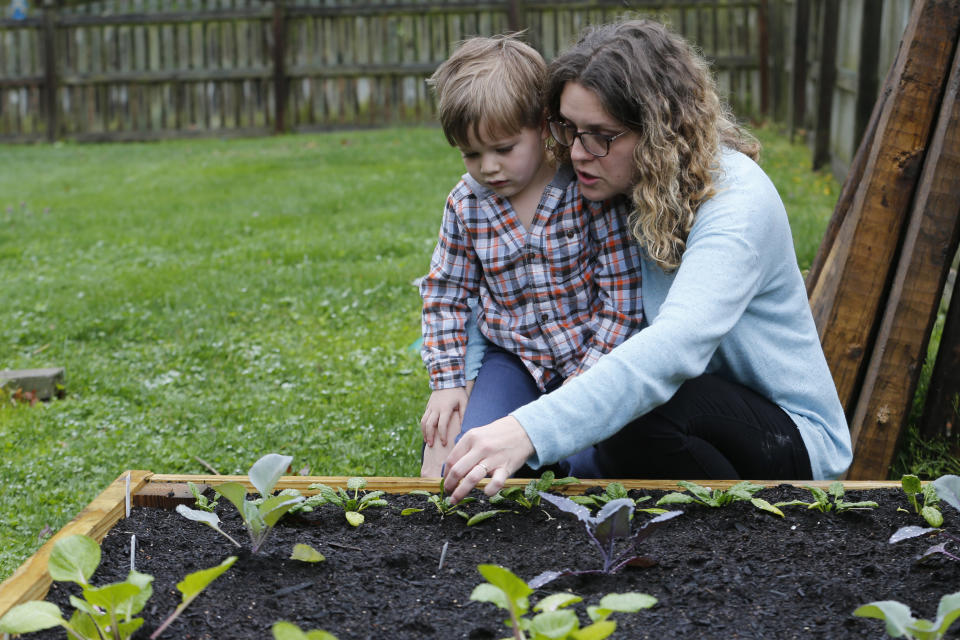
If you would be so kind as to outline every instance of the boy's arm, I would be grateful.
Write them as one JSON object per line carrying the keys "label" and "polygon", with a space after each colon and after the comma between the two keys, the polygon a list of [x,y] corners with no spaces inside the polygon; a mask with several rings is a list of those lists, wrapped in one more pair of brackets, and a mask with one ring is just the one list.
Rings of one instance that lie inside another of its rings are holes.
{"label": "boy's arm", "polygon": [[587,370],[603,355],[641,328],[643,317],[641,289],[641,260],[639,250],[632,240],[626,224],[625,215],[619,208],[604,206],[602,210],[595,213],[591,223],[591,231],[598,246],[597,266],[595,276],[598,297],[602,304],[599,310],[590,321],[594,328],[593,334],[585,345],[583,358],[573,375],[577,375]]}
{"label": "boy's arm", "polygon": [[420,291],[423,300],[422,321],[423,343],[421,354],[430,376],[431,390],[465,387],[464,363],[467,339],[465,324],[470,311],[467,299],[477,291],[479,270],[476,264],[476,257],[458,212],[460,204],[452,194],[447,200],[438,241],[432,257],[430,272],[421,280]]}

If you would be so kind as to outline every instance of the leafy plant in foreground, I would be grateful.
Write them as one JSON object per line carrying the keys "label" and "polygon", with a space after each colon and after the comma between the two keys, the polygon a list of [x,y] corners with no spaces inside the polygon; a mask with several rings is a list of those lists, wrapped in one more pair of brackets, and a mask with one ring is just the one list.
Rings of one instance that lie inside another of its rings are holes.
{"label": "leafy plant in foreground", "polygon": [[529,597],[533,592],[533,588],[506,568],[490,564],[478,565],[478,570],[487,581],[476,586],[470,596],[471,600],[491,603],[509,612],[510,618],[504,623],[513,629],[513,640],[526,640],[528,631],[530,640],[601,640],[611,635],[616,627],[616,622],[606,619],[614,612],[634,612],[651,607],[658,601],[653,596],[639,593],[608,594],[601,599],[598,606],[588,606],[587,613],[593,623],[581,629],[577,614],[566,607],[582,601],[581,597],[568,593],[556,593],[540,600],[534,608],[539,613],[531,618],[525,617],[529,610]]}
{"label": "leafy plant in foreground", "polygon": [[[579,504],[590,507],[599,508],[614,500],[625,499],[629,499],[629,494],[627,489],[619,482],[612,482],[607,484],[602,493],[570,496],[570,499]],[[653,514],[660,514],[665,513],[669,510],[658,508],[638,508],[635,510]],[[649,495],[634,500],[635,505],[651,499]]]}
{"label": "leafy plant in foreground", "polygon": [[[899,528],[889,539],[889,543],[893,544],[908,539],[932,533],[948,539],[944,542],[930,547],[920,556],[922,558],[939,553],[955,561],[960,561],[960,557],[947,550],[947,545],[951,542],[960,542],[960,538],[953,534],[936,527],[921,527],[912,525]],[[945,475],[938,478],[931,483],[939,498],[946,502],[955,509],[960,510],[960,477],[953,475]]]}
{"label": "leafy plant in foreground", "polygon": [[948,629],[960,615],[960,592],[943,596],[939,602],[936,620],[917,619],[913,617],[908,606],[898,601],[877,601],[861,606],[852,613],[856,616],[880,619],[886,621],[886,630],[889,636],[896,638],[904,637],[916,640],[937,640],[944,637]]}
{"label": "leafy plant in foreground", "polygon": [[[382,507],[387,505],[386,501],[381,498],[385,493],[384,491],[370,491],[360,495],[360,491],[367,485],[367,479],[358,477],[348,478],[347,490],[341,487],[335,490],[328,486],[321,483],[310,484],[309,488],[318,490],[324,502],[338,506],[344,510],[346,519],[354,528],[364,522],[364,515],[360,512],[370,507]],[[352,497],[348,491],[353,491]]]}
{"label": "leafy plant in foreground", "polygon": [[[455,514],[465,519],[467,526],[472,526],[508,510],[490,510],[471,515],[459,508],[462,505],[475,502],[477,498],[469,497],[462,498],[459,503],[453,504],[449,497],[445,495],[445,481],[442,477],[439,486],[439,491],[436,495],[425,490],[410,490],[409,495],[425,496],[428,503],[434,505],[440,515],[441,519],[448,515]],[[416,507],[403,509],[400,515],[407,516],[424,511],[424,509]]]}
{"label": "leafy plant in foreground", "polygon": [[747,501],[760,509],[784,517],[782,511],[765,500],[754,496],[763,486],[744,481],[739,482],[724,490],[717,489],[713,490],[689,481],[678,481],[678,485],[686,489],[690,494],[674,492],[665,495],[657,502],[656,506],[694,503],[713,508],[723,507],[738,501]]}
{"label": "leafy plant in foreground", "polygon": [[[127,640],[145,621],[135,615],[142,611],[152,594],[152,576],[131,570],[127,580],[96,588],[88,582],[101,560],[100,546],[93,539],[83,535],[72,535],[55,542],[48,563],[48,571],[54,580],[75,582],[82,587],[82,598],[70,595],[70,602],[75,610],[69,621],[63,618],[61,611],[55,604],[44,601],[32,601],[16,606],[0,619],[0,632],[21,634],[62,626],[70,640]],[[177,586],[183,595],[183,601],[150,637],[155,640],[208,585],[231,566],[238,558],[231,556],[215,567],[189,574]]]}
{"label": "leafy plant in foreground", "polygon": [[943,516],[938,507],[939,500],[934,483],[923,484],[916,475],[907,474],[902,476],[901,483],[902,488],[914,510],[918,514],[932,527],[940,527],[943,523]]}
{"label": "leafy plant in foreground", "polygon": [[322,630],[313,630],[304,632],[295,624],[283,621],[278,621],[272,627],[272,632],[274,640],[337,640],[336,636]]}
{"label": "leafy plant in foreground", "polygon": [[[546,571],[531,580],[530,586],[538,588],[564,575],[577,575],[589,573],[615,573],[625,566],[652,566],[655,562],[651,559],[638,553],[637,546],[666,521],[682,514],[682,511],[671,511],[657,516],[635,529],[632,525],[632,519],[635,507],[633,501],[629,499],[614,500],[606,503],[594,517],[588,508],[578,504],[568,498],[545,493],[541,493],[541,497],[563,511],[573,515],[584,524],[586,532],[591,542],[601,554],[602,565],[601,569],[577,571],[566,569],[558,571]],[[626,541],[625,549],[617,550],[617,539]]]}
{"label": "leafy plant in foreground", "polygon": [[[292,457],[275,454],[267,454],[254,463],[248,473],[250,482],[262,496],[262,500],[248,500],[245,486],[234,481],[218,485],[215,489],[236,507],[243,521],[252,542],[251,552],[257,553],[273,528],[280,518],[295,505],[303,501],[303,496],[273,495],[274,486],[292,461]],[[178,505],[176,511],[186,518],[206,524],[226,537],[238,547],[243,546],[219,527],[220,520],[216,514],[188,508],[184,505]]]}
{"label": "leafy plant in foreground", "polygon": [[579,483],[578,478],[570,477],[556,479],[554,472],[548,470],[543,473],[539,479],[532,479],[524,486],[513,486],[503,488],[490,498],[490,503],[494,505],[501,504],[508,500],[513,502],[527,509],[531,509],[540,505],[540,492],[547,492],[556,487]]}
{"label": "leafy plant in foreground", "polygon": [[849,510],[875,508],[879,505],[875,501],[848,502],[844,500],[845,491],[842,482],[836,481],[829,485],[827,491],[817,487],[809,486],[804,487],[811,492],[814,498],[813,502],[807,502],[796,500],[776,503],[774,507],[786,506],[803,505],[810,509],[816,509],[824,513],[834,510],[840,512]]}

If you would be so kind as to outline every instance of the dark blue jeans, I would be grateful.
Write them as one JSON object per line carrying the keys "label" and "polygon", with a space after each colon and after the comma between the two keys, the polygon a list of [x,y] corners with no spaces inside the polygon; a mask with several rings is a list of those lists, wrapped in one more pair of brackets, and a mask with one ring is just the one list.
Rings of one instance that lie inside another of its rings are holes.
{"label": "dark blue jeans", "polygon": [[[683,384],[669,401],[625,426],[610,438],[553,465],[557,473],[584,478],[719,479],[810,479],[812,475],[807,452],[795,423],[779,406],[748,388],[715,375],[705,374]],[[485,425],[540,397],[542,393],[518,357],[494,345],[489,345],[465,411],[461,434],[472,428]],[[556,378],[546,391],[552,391],[563,382]]]}

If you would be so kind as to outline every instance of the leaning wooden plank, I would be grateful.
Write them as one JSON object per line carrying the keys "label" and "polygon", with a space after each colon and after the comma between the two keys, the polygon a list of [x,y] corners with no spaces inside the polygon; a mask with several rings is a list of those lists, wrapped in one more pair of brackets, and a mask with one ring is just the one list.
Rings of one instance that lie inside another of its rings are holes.
{"label": "leaning wooden plank", "polygon": [[921,0],[915,4],[903,41],[904,50],[896,69],[897,87],[886,103],[878,124],[875,141],[851,209],[843,223],[812,294],[811,303],[825,352],[842,403],[848,412],[852,410],[865,361],[871,351],[871,345],[890,280],[901,235],[935,119],[960,25],[960,2],[944,0]]}
{"label": "leaning wooden plank", "polygon": [[130,473],[130,490],[132,495],[147,484],[151,472],[135,470],[125,472],[112,483],[71,521],[52,537],[11,576],[0,585],[0,618],[15,605],[34,599],[42,599],[46,594],[52,581],[47,571],[47,560],[56,541],[70,535],[79,534],[87,535],[100,542],[113,525],[125,516],[125,498],[126,476]]}
{"label": "leaning wooden plank", "polygon": [[960,168],[960,50],[955,57],[935,130],[929,147],[900,253],[900,259],[851,423],[851,436],[854,443],[854,459],[848,474],[849,478],[877,478],[886,477],[902,429],[907,419],[944,287],[960,234],[960,191],[956,186]]}
{"label": "leaning wooden plank", "polygon": [[954,437],[960,432],[960,275],[954,274],[955,278],[949,305],[937,355],[929,383],[924,412],[920,424],[920,434],[925,437],[945,436]]}

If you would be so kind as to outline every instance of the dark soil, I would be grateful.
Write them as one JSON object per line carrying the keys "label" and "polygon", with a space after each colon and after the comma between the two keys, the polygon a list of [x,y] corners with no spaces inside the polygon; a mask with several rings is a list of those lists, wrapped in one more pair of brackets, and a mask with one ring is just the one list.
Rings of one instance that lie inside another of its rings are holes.
{"label": "dark soil", "polygon": [[[469,599],[474,586],[483,581],[475,566],[482,563],[500,563],[527,580],[547,569],[598,567],[599,557],[579,525],[550,506],[504,514],[471,528],[458,516],[443,518],[420,496],[387,496],[390,507],[365,510],[366,522],[357,529],[347,525],[342,512],[327,504],[302,517],[285,517],[257,556],[243,552],[235,565],[211,585],[161,637],[183,639],[269,639],[271,624],[280,619],[296,622],[302,629],[325,629],[342,639],[497,639],[509,635],[502,610]],[[742,502],[720,509],[686,505],[684,514],[666,523],[644,545],[644,552],[659,562],[651,568],[626,570],[616,575],[565,576],[536,592],[531,603],[550,593],[567,589],[585,598],[578,611],[610,592],[641,591],[657,597],[656,607],[638,613],[613,615],[618,626],[614,639],[654,638],[884,638],[883,622],[851,616],[856,606],[877,600],[898,600],[909,605],[915,616],[934,619],[940,596],[960,590],[960,565],[939,554],[918,562],[917,557],[936,541],[917,537],[891,546],[886,540],[899,526],[925,524],[917,515],[896,510],[908,505],[900,489],[847,492],[847,500],[876,500],[881,506],[875,510],[825,514],[802,507],[787,507],[782,519]],[[103,542],[103,562],[92,580],[97,586],[125,578],[129,567],[129,538],[137,534],[137,570],[154,575],[154,594],[142,615],[147,621],[136,637],[145,639],[181,601],[175,586],[187,573],[216,565],[236,548],[210,528],[163,509],[135,508],[130,519],[117,524]],[[812,498],[807,490],[784,485],[757,494],[771,502]],[[296,542],[308,543],[326,555],[326,562],[310,564],[288,559]],[[224,500],[218,510],[227,532],[248,543],[233,507]],[[54,584],[50,596],[69,617],[68,593],[79,593],[75,584]],[[945,529],[959,531],[957,513],[944,505]],[[403,518],[400,509],[413,505],[431,509]],[[31,635],[37,638],[63,638],[63,629]],[[484,502],[467,505],[471,514],[489,507]],[[438,569],[442,546],[449,543],[443,569]]]}

